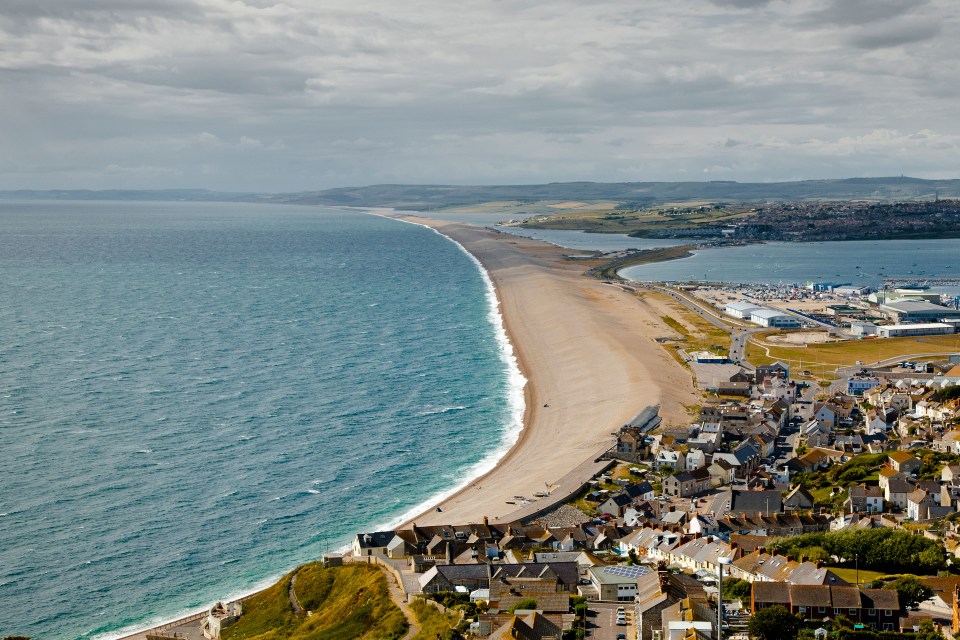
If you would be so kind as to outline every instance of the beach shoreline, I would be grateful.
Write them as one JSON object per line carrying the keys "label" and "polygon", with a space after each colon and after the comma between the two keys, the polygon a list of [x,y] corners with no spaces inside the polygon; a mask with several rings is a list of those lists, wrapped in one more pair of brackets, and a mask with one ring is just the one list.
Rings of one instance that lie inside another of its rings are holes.
{"label": "beach shoreline", "polygon": [[595,458],[600,448],[614,445],[614,432],[648,405],[660,405],[666,422],[686,421],[685,406],[697,401],[689,374],[656,344],[648,331],[662,321],[632,293],[583,275],[586,263],[565,259],[570,250],[536,240],[454,222],[436,220],[397,211],[390,216],[428,226],[453,239],[478,259],[494,283],[502,316],[521,371],[526,379],[524,426],[517,441],[490,471],[405,523],[422,525],[508,519],[517,509],[513,498],[553,492],[568,472]]}
{"label": "beach shoreline", "polygon": [[[405,212],[377,210],[367,212],[430,228],[455,242],[477,261],[494,288],[501,320],[519,369],[525,379],[522,427],[509,448],[483,473],[437,501],[431,497],[429,507],[389,528],[401,528],[414,522],[421,525],[503,520],[518,511],[514,496],[530,497],[539,492],[552,493],[573,469],[589,470],[589,464],[603,447],[614,444],[613,433],[646,406],[657,404],[666,422],[686,420],[685,405],[697,400],[689,372],[680,367],[653,339],[651,328],[661,329],[659,315],[630,292],[584,275],[584,262],[565,260],[567,249],[536,240],[460,223],[434,220]],[[145,630],[101,636],[119,640],[144,640],[147,634],[162,628],[169,632],[200,626],[196,612]],[[236,601],[257,593],[260,589],[232,598]]]}

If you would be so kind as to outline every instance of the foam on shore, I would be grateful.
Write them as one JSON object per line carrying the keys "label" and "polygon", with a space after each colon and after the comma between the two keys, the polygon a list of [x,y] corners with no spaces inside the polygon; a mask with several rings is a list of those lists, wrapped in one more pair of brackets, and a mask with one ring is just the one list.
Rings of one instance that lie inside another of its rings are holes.
{"label": "foam on shore", "polygon": [[485,284],[488,307],[488,319],[493,327],[499,350],[500,357],[506,368],[509,411],[508,421],[503,430],[503,437],[498,447],[467,469],[462,480],[451,487],[436,493],[377,529],[392,529],[422,513],[463,489],[494,468],[518,440],[524,426],[523,421],[525,410],[524,389],[527,382],[520,369],[513,347],[506,330],[495,287],[488,273],[480,261],[461,244],[452,238],[427,225],[382,214],[377,211],[394,211],[391,209],[365,210],[369,214],[426,228],[457,246],[476,266]]}

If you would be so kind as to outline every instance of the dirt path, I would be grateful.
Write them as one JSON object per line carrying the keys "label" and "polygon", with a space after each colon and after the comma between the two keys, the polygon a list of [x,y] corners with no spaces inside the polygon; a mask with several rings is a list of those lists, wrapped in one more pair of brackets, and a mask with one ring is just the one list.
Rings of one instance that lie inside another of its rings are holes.
{"label": "dirt path", "polygon": [[404,592],[397,583],[395,578],[387,571],[381,568],[387,580],[388,588],[391,599],[401,610],[404,614],[409,624],[409,629],[405,636],[401,640],[410,640],[420,633],[420,627],[415,614],[412,609],[408,606]]}
{"label": "dirt path", "polygon": [[302,614],[303,610],[299,603],[295,593],[295,586],[299,571],[296,571],[291,578],[288,590],[288,595],[294,614],[298,616]]}

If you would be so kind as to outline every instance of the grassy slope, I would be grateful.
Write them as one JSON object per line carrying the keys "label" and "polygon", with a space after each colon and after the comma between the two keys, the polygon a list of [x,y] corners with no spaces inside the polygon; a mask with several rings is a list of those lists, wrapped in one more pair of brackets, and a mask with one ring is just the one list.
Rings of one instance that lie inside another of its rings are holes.
{"label": "grassy slope", "polygon": [[363,564],[355,564],[337,568],[325,569],[316,562],[299,569],[295,586],[296,596],[304,610],[313,612],[311,616],[293,614],[288,595],[291,575],[286,576],[270,588],[244,601],[244,614],[238,623],[224,631],[223,640],[255,639],[260,640],[347,640],[355,638],[380,639],[401,638],[407,630],[407,623],[403,614],[390,599],[385,578],[381,570],[376,567]]}
{"label": "grassy slope", "polygon": [[416,616],[421,630],[412,640],[434,640],[438,638],[451,638],[451,630],[460,622],[460,617],[453,613],[443,613],[435,607],[426,603],[419,599],[415,599],[409,604]]}

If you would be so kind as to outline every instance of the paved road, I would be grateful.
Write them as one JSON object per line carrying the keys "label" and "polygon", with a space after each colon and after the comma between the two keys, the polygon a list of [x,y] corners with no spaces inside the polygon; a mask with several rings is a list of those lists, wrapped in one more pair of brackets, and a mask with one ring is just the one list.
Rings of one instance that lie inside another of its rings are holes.
{"label": "paved road", "polygon": [[[590,636],[598,640],[616,640],[617,634],[623,634],[628,638],[636,638],[634,620],[633,602],[615,603],[606,603],[590,602],[589,609],[594,615],[588,616]],[[623,626],[616,626],[616,609],[621,606],[625,609],[627,625]]]}

